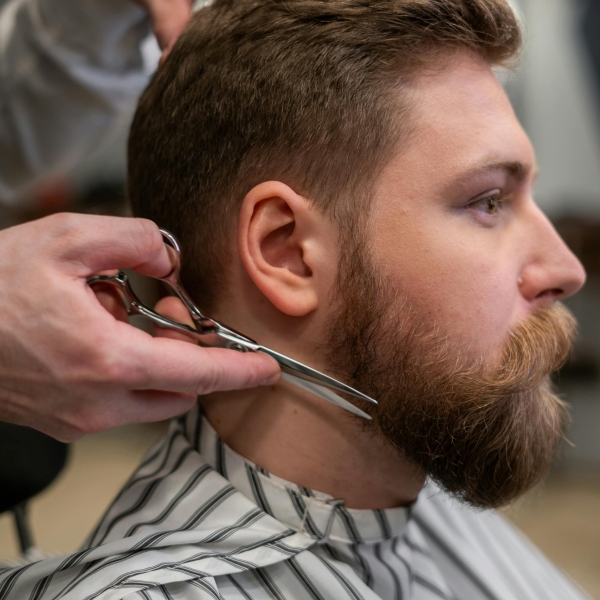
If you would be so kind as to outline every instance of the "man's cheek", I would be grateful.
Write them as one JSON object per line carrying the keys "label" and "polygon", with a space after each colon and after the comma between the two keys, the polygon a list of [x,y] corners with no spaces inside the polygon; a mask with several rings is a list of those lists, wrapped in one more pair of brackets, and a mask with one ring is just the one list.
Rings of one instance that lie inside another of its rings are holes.
{"label": "man's cheek", "polygon": [[472,296],[471,307],[465,314],[468,318],[465,325],[471,333],[473,349],[478,349],[484,358],[493,359],[501,354],[506,339],[513,327],[514,317],[518,304],[518,299],[512,286],[495,278],[488,280],[482,281],[479,293]]}
{"label": "man's cheek", "polygon": [[472,268],[465,268],[459,272],[455,269],[449,267],[446,273],[450,272],[452,276],[443,278],[443,285],[436,294],[429,299],[432,314],[440,329],[446,332],[466,350],[485,357],[494,356],[501,351],[503,343],[511,329],[518,306],[518,298],[515,293],[516,286],[511,286],[501,271]]}

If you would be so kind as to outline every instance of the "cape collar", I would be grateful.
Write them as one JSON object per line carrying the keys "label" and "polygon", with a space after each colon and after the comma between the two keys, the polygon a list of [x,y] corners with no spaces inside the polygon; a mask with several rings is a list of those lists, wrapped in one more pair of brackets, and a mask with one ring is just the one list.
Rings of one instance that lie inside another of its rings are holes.
{"label": "cape collar", "polygon": [[359,510],[345,508],[343,499],[336,499],[324,493],[302,487],[273,475],[241,456],[224,443],[197,406],[184,417],[183,426],[189,441],[209,465],[226,478],[238,490],[276,520],[299,532],[310,536],[321,543],[328,541],[351,544],[360,543],[375,543],[400,536],[405,530],[410,514],[410,508],[403,507],[381,510]]}

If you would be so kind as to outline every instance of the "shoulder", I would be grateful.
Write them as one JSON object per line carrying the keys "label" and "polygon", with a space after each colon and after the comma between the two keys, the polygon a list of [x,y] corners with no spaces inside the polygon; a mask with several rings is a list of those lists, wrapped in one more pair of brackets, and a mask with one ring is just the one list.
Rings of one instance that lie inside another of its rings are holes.
{"label": "shoulder", "polygon": [[588,597],[556,567],[543,554],[529,539],[497,511],[472,508],[451,497],[433,484],[428,484],[424,488],[412,512],[412,519],[427,541],[429,547],[437,562],[443,565],[449,576],[457,581],[476,580],[476,586],[494,591],[490,598],[523,600],[544,599],[568,600],[583,599]]}

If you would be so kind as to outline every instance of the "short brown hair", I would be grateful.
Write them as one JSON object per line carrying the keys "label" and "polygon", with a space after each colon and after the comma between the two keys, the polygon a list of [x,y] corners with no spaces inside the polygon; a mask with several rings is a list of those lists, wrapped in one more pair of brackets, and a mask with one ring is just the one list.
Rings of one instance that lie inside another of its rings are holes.
{"label": "short brown hair", "polygon": [[424,68],[465,48],[484,58],[491,65],[505,64],[516,56],[522,42],[518,22],[506,0],[217,0],[195,15],[141,99],[130,133],[128,192],[135,214],[149,218],[178,235],[187,255],[183,272],[185,284],[200,306],[210,311],[225,282],[226,267],[241,202],[249,190],[261,181],[282,180],[336,218],[348,235],[358,214],[364,213],[370,185],[406,131],[408,104],[402,98],[401,87]]}

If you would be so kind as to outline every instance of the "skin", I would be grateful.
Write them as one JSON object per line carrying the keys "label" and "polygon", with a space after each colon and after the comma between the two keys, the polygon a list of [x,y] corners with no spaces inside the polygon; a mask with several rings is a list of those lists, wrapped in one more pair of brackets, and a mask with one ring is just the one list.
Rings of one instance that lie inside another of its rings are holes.
{"label": "skin", "polygon": [[[509,332],[537,308],[574,294],[584,283],[586,273],[535,203],[531,194],[536,172],[534,152],[502,88],[488,66],[473,54],[459,53],[453,61],[413,82],[415,137],[393,157],[376,181],[369,229],[372,259],[424,318],[433,320],[440,330],[459,341],[474,360],[495,361]],[[201,399],[206,415],[223,439],[236,451],[276,475],[345,500],[351,508],[385,508],[414,502],[423,484],[425,475],[390,449],[384,440],[363,430],[360,423],[333,406],[282,382],[265,390],[211,394]],[[216,316],[250,336],[321,370],[325,363],[317,347],[324,342],[324,327],[335,305],[329,302],[339,257],[338,232],[334,222],[311,207],[311,202],[281,182],[264,182],[247,194],[240,212],[236,257],[231,268],[231,292]],[[174,317],[185,318],[181,308],[173,299],[165,299],[160,309]],[[496,204],[490,197],[505,199]]]}
{"label": "skin", "polygon": [[196,395],[219,389],[233,389],[275,381],[280,374],[277,365],[265,356],[253,355],[242,356],[232,351],[202,348],[167,339],[156,339],[124,322],[126,316],[120,299],[98,290],[98,297],[86,283],[87,277],[105,270],[128,267],[149,276],[165,276],[171,269],[170,259],[157,226],[148,220],[61,214],[0,231],[0,306],[0,420],[32,427],[64,441],[74,440],[84,434],[126,423],[162,420],[186,411],[194,404]]}
{"label": "skin", "polygon": [[192,13],[192,0],[135,0],[135,2],[141,5],[148,11],[152,24],[152,28],[163,53],[161,57],[161,65],[166,58],[176,40],[183,30],[190,18]]}

